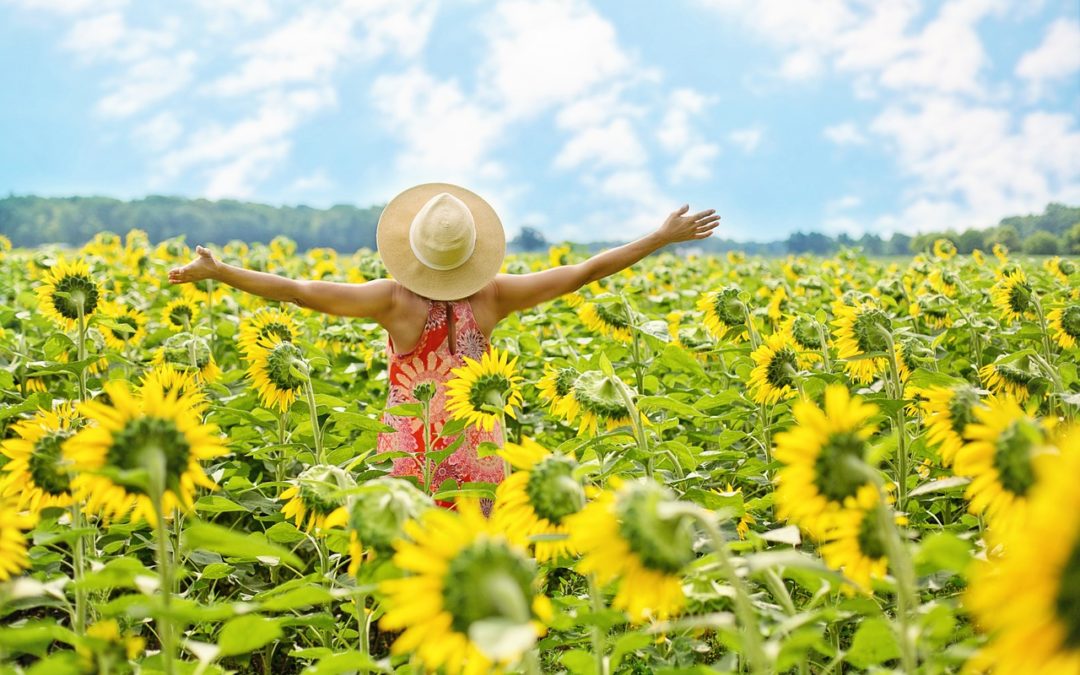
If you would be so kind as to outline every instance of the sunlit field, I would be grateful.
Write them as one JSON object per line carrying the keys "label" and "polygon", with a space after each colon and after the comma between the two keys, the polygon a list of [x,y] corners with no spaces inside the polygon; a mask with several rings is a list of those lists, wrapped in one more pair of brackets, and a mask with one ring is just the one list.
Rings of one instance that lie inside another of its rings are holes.
{"label": "sunlit field", "polygon": [[[209,284],[170,285],[166,271],[193,258],[181,239],[154,245],[134,230],[125,236],[104,234],[80,249],[14,249],[0,237],[0,672],[333,673],[371,672],[766,673],[923,672],[1080,673],[1080,404],[1080,269],[1075,258],[1027,258],[999,248],[961,257],[947,240],[912,258],[881,260],[846,250],[832,259],[652,256],[630,270],[499,324],[489,358],[459,370],[448,397],[457,417],[441,433],[459,438],[471,426],[505,425],[505,443],[481,445],[481,454],[499,454],[514,472],[502,484],[434,484],[431,475],[456,447],[416,459],[418,480],[388,478],[393,459],[416,455],[376,448],[384,423],[423,426],[432,386],[418,378],[410,399],[385,411],[386,332],[366,320],[325,316]],[[299,278],[362,282],[386,275],[372,251],[299,250],[281,237],[268,245],[233,242],[215,250],[225,262]],[[509,256],[503,271],[519,273],[582,260],[588,254],[566,246],[542,255]]]}

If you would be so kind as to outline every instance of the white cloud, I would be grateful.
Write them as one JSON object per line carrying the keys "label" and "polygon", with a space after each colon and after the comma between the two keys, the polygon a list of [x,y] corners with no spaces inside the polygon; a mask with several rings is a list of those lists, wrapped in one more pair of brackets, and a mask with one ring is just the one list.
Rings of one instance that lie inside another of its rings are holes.
{"label": "white cloud", "polygon": [[678,157],[674,166],[669,170],[668,179],[673,185],[678,185],[689,180],[706,180],[712,176],[714,159],[720,155],[720,148],[717,144],[703,141],[690,145],[684,149]]}
{"label": "white cloud", "polygon": [[315,192],[323,192],[335,186],[335,181],[333,181],[324,169],[319,169],[314,172],[306,175],[301,176],[291,182],[287,188],[287,192],[302,195]]}
{"label": "white cloud", "polygon": [[1035,49],[1023,55],[1016,66],[1015,75],[1029,82],[1033,96],[1039,97],[1047,83],[1073,76],[1080,68],[1080,22],[1068,19],[1058,19],[1051,24],[1041,44]]}
{"label": "white cloud", "polygon": [[133,133],[134,139],[143,147],[153,152],[161,151],[171,146],[181,135],[183,131],[183,126],[174,114],[170,112],[162,112],[136,127]]}
{"label": "white cloud", "polygon": [[862,204],[862,199],[855,195],[845,195],[830,201],[826,205],[826,210],[832,212],[848,210],[856,208]]}
{"label": "white cloud", "polygon": [[38,12],[49,12],[60,15],[69,16],[77,15],[91,10],[98,11],[126,5],[128,0],[4,0],[9,4],[24,10]]}
{"label": "white cloud", "polygon": [[758,127],[749,127],[747,128],[734,130],[728,134],[729,141],[741,149],[747,154],[753,153],[759,145],[763,137],[763,131]]}
{"label": "white cloud", "polygon": [[499,100],[512,117],[527,117],[537,114],[547,107],[574,100],[592,87],[630,70],[631,61],[618,45],[614,27],[582,0],[510,0],[499,3],[481,25],[489,43],[480,75],[483,84],[479,95]]}
{"label": "white cloud", "polygon": [[97,104],[97,111],[107,117],[124,118],[138,113],[184,89],[193,80],[193,70],[196,60],[195,52],[186,51],[175,55],[149,58],[132,64],[122,75],[107,79],[107,85],[110,90]]}
{"label": "white cloud", "polygon": [[1068,114],[1033,112],[1016,121],[1007,111],[986,106],[971,105],[952,98],[938,96],[912,106],[896,104],[888,107],[871,123],[871,130],[885,138],[896,150],[900,169],[915,181],[906,196],[908,204],[899,218],[882,219],[883,226],[912,231],[942,228],[986,227],[1005,214],[1039,211],[1050,201],[1075,201],[1080,198],[1080,134],[1073,117]]}
{"label": "white cloud", "polygon": [[590,127],[573,137],[562,149],[554,160],[554,165],[561,169],[577,168],[584,164],[591,170],[610,167],[639,166],[645,163],[647,158],[646,151],[639,141],[631,124],[626,118],[616,118],[606,125]]}
{"label": "white cloud", "polygon": [[861,145],[866,143],[866,138],[859,129],[853,122],[843,122],[838,124],[826,127],[823,132],[824,137],[833,143],[840,145]]}

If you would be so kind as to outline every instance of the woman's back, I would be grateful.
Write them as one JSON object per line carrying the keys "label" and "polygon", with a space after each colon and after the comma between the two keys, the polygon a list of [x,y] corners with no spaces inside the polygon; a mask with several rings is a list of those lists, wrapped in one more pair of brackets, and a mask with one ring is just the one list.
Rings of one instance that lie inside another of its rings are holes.
{"label": "woman's back", "polygon": [[[417,344],[407,352],[397,352],[392,337],[387,338],[389,388],[386,409],[402,404],[418,402],[415,392],[418,385],[429,383],[433,389],[428,415],[429,429],[433,452],[445,448],[456,440],[457,435],[440,438],[439,433],[450,416],[446,408],[447,382],[453,378],[452,369],[465,365],[464,357],[479,360],[488,349],[489,340],[476,321],[470,301],[426,301],[428,305],[427,317]],[[448,477],[460,482],[500,482],[503,477],[503,462],[496,456],[479,458],[476,451],[481,442],[500,443],[501,429],[497,426],[490,432],[471,426],[464,431],[465,437],[456,451],[431,469],[430,487],[436,490]],[[424,483],[424,433],[422,420],[417,417],[405,417],[384,413],[383,422],[396,431],[380,433],[378,441],[378,453],[401,451],[414,455],[394,458],[392,476],[414,476]]]}

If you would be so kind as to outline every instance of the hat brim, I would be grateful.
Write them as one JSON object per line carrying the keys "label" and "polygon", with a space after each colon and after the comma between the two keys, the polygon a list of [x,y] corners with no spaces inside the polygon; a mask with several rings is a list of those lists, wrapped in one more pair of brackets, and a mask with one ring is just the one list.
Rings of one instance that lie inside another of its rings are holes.
{"label": "hat brim", "polygon": [[[377,227],[377,246],[385,267],[394,279],[416,294],[435,300],[456,300],[471,296],[492,280],[501,268],[506,246],[504,229],[494,209],[482,198],[466,188],[446,183],[426,183],[409,188],[393,198],[382,211]],[[451,270],[432,269],[419,260],[413,252],[409,239],[410,226],[416,214],[434,196],[445,191],[463,201],[472,213],[476,230],[476,241],[472,255],[461,265]]]}

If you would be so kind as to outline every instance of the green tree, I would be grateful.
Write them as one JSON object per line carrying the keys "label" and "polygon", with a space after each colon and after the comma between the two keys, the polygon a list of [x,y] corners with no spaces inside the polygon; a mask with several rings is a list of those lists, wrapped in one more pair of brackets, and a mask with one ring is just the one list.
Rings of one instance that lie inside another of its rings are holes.
{"label": "green tree", "polygon": [[1076,222],[1065,234],[1065,238],[1066,248],[1065,252],[1071,254],[1080,254],[1080,222]]}
{"label": "green tree", "polygon": [[1011,250],[1021,250],[1021,239],[1016,227],[1012,225],[1005,224],[988,231],[984,238],[984,246],[988,249],[992,248],[995,243],[999,243]]}
{"label": "green tree", "polygon": [[976,249],[981,249],[984,245],[984,232],[981,230],[970,228],[958,235],[955,241],[959,254],[970,254]]}
{"label": "green tree", "polygon": [[1060,242],[1057,237],[1050,233],[1045,231],[1039,231],[1029,236],[1023,243],[1023,251],[1028,254],[1037,255],[1057,255],[1060,251]]}

